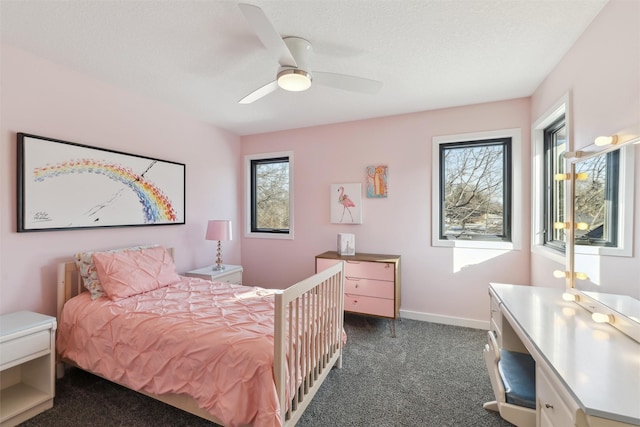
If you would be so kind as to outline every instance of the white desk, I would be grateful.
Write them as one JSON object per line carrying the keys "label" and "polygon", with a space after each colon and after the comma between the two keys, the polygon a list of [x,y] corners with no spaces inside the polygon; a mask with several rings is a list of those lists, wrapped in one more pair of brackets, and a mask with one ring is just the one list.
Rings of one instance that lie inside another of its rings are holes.
{"label": "white desk", "polygon": [[[573,302],[567,302],[562,299],[562,291],[557,289],[499,284],[490,284],[491,299],[497,301],[502,315],[502,344],[504,348],[518,344],[518,338],[535,359],[537,365],[556,387],[556,392],[561,395],[568,395],[573,401],[565,402],[573,422],[579,426],[640,425],[640,344],[625,335],[610,325],[594,323],[589,312]],[[536,387],[538,413],[540,419],[541,403],[538,383]],[[539,420],[537,425],[548,425]]]}

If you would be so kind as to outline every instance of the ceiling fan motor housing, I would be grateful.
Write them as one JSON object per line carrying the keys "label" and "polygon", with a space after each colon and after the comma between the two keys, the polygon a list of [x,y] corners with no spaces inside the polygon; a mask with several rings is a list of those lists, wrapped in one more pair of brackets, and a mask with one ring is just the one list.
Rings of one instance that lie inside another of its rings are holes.
{"label": "ceiling fan motor housing", "polygon": [[310,42],[304,39],[297,37],[285,37],[283,40],[290,51],[297,64],[297,67],[282,64],[278,72],[277,77],[278,85],[283,89],[290,91],[303,91],[307,89],[311,86],[312,79],[312,75],[309,69],[309,56],[312,50],[312,46]]}

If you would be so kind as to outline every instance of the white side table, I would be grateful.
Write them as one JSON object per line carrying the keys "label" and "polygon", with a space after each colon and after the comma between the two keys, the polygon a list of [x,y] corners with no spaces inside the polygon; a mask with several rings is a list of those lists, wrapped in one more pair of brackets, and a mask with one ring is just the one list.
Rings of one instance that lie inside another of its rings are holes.
{"label": "white side table", "polygon": [[225,265],[225,270],[214,270],[214,266],[209,266],[189,271],[184,274],[185,276],[203,278],[201,279],[210,280],[216,282],[221,282],[235,284],[242,284],[242,279],[243,267],[238,265]]}
{"label": "white side table", "polygon": [[57,325],[55,318],[37,313],[26,311],[0,315],[0,426],[15,426],[52,407],[55,393],[55,332]]}

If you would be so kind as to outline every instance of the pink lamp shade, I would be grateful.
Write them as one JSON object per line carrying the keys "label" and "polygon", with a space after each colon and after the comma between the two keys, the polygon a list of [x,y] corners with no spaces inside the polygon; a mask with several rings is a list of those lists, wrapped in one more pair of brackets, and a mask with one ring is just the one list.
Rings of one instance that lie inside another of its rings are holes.
{"label": "pink lamp shade", "polygon": [[213,270],[220,271],[226,269],[222,261],[222,255],[221,240],[232,240],[232,225],[230,220],[209,220],[206,233],[206,240],[213,240],[217,241],[217,252],[216,263]]}
{"label": "pink lamp shade", "polygon": [[232,240],[232,225],[230,220],[209,220],[206,233],[206,240],[215,240],[219,241],[226,240]]}

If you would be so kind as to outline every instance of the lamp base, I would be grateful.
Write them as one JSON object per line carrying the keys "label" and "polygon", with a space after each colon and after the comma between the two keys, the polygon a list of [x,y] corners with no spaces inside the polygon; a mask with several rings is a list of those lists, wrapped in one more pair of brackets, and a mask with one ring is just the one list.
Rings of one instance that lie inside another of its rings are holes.
{"label": "lamp base", "polygon": [[215,266],[213,268],[214,271],[222,271],[226,268],[225,267],[222,261],[222,256],[221,241],[218,241],[217,246],[217,254]]}

